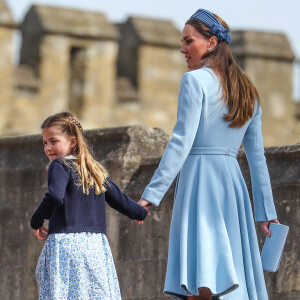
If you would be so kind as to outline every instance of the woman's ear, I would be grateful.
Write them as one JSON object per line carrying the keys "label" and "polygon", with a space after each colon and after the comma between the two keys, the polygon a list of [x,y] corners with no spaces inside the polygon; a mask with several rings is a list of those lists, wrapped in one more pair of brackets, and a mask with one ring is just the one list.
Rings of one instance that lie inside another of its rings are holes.
{"label": "woman's ear", "polygon": [[211,36],[210,38],[209,45],[209,49],[210,47],[212,51],[217,45],[218,43],[217,37],[215,36]]}

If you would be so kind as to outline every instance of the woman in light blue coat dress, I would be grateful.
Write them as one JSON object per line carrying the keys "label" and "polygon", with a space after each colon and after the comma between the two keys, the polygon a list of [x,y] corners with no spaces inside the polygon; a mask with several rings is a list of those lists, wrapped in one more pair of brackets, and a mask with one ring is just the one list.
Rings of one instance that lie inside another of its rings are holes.
{"label": "woman in light blue coat dress", "polygon": [[250,200],[246,185],[236,158],[239,148],[243,144],[251,171],[252,188],[256,221],[261,222],[261,227],[266,235],[270,235],[268,228],[270,222],[278,222],[265,158],[261,126],[261,110],[258,93],[247,77],[237,66],[228,46],[231,40],[227,25],[222,19],[201,8],[187,22],[182,33],[182,46],[181,51],[184,55],[190,72],[183,75],[180,87],[177,120],[172,136],[159,165],[151,181],[145,190],[139,203],[148,208],[153,204],[157,207],[177,175],[177,181],[170,233],[168,261],[164,292],[175,299],[264,300],[268,300]]}

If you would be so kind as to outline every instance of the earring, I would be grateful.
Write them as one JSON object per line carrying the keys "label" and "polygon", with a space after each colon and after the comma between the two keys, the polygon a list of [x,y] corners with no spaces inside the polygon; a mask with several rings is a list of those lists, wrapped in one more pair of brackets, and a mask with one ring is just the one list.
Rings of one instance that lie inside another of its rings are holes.
{"label": "earring", "polygon": [[208,48],[207,52],[210,53],[212,50],[212,48]]}

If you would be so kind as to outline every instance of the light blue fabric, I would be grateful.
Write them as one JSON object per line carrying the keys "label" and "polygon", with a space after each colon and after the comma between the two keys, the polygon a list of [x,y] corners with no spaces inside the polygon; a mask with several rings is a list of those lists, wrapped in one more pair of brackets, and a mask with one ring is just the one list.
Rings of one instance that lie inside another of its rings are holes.
{"label": "light blue fabric", "polygon": [[49,235],[46,241],[37,263],[36,274],[40,300],[91,300],[121,300],[121,297],[117,275],[108,241],[106,235],[102,233],[89,233],[83,232],[81,233],[62,233]]}
{"label": "light blue fabric", "polygon": [[186,73],[183,77],[180,87],[177,120],[172,136],[159,165],[150,183],[141,197],[158,206],[164,195],[178,174],[170,233],[168,264],[165,285],[165,292],[175,298],[182,299],[191,294],[197,295],[200,287],[209,287],[215,295],[219,295],[224,300],[268,300],[250,200],[245,182],[235,155],[243,142],[250,167],[255,207],[256,221],[271,220],[277,218],[272,195],[270,181],[265,158],[261,128],[261,107],[256,102],[254,115],[240,128],[230,128],[228,123],[222,117],[229,110],[220,99],[219,80],[211,69],[204,68]]}

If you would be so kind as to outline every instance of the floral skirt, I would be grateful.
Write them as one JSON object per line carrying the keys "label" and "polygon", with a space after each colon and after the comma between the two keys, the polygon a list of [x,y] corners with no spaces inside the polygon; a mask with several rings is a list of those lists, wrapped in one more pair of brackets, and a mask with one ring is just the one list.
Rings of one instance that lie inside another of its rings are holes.
{"label": "floral skirt", "polygon": [[118,280],[109,244],[106,235],[101,233],[87,233],[83,233],[51,234],[46,241],[37,263],[36,274],[40,300],[91,300],[119,300],[121,298]]}

